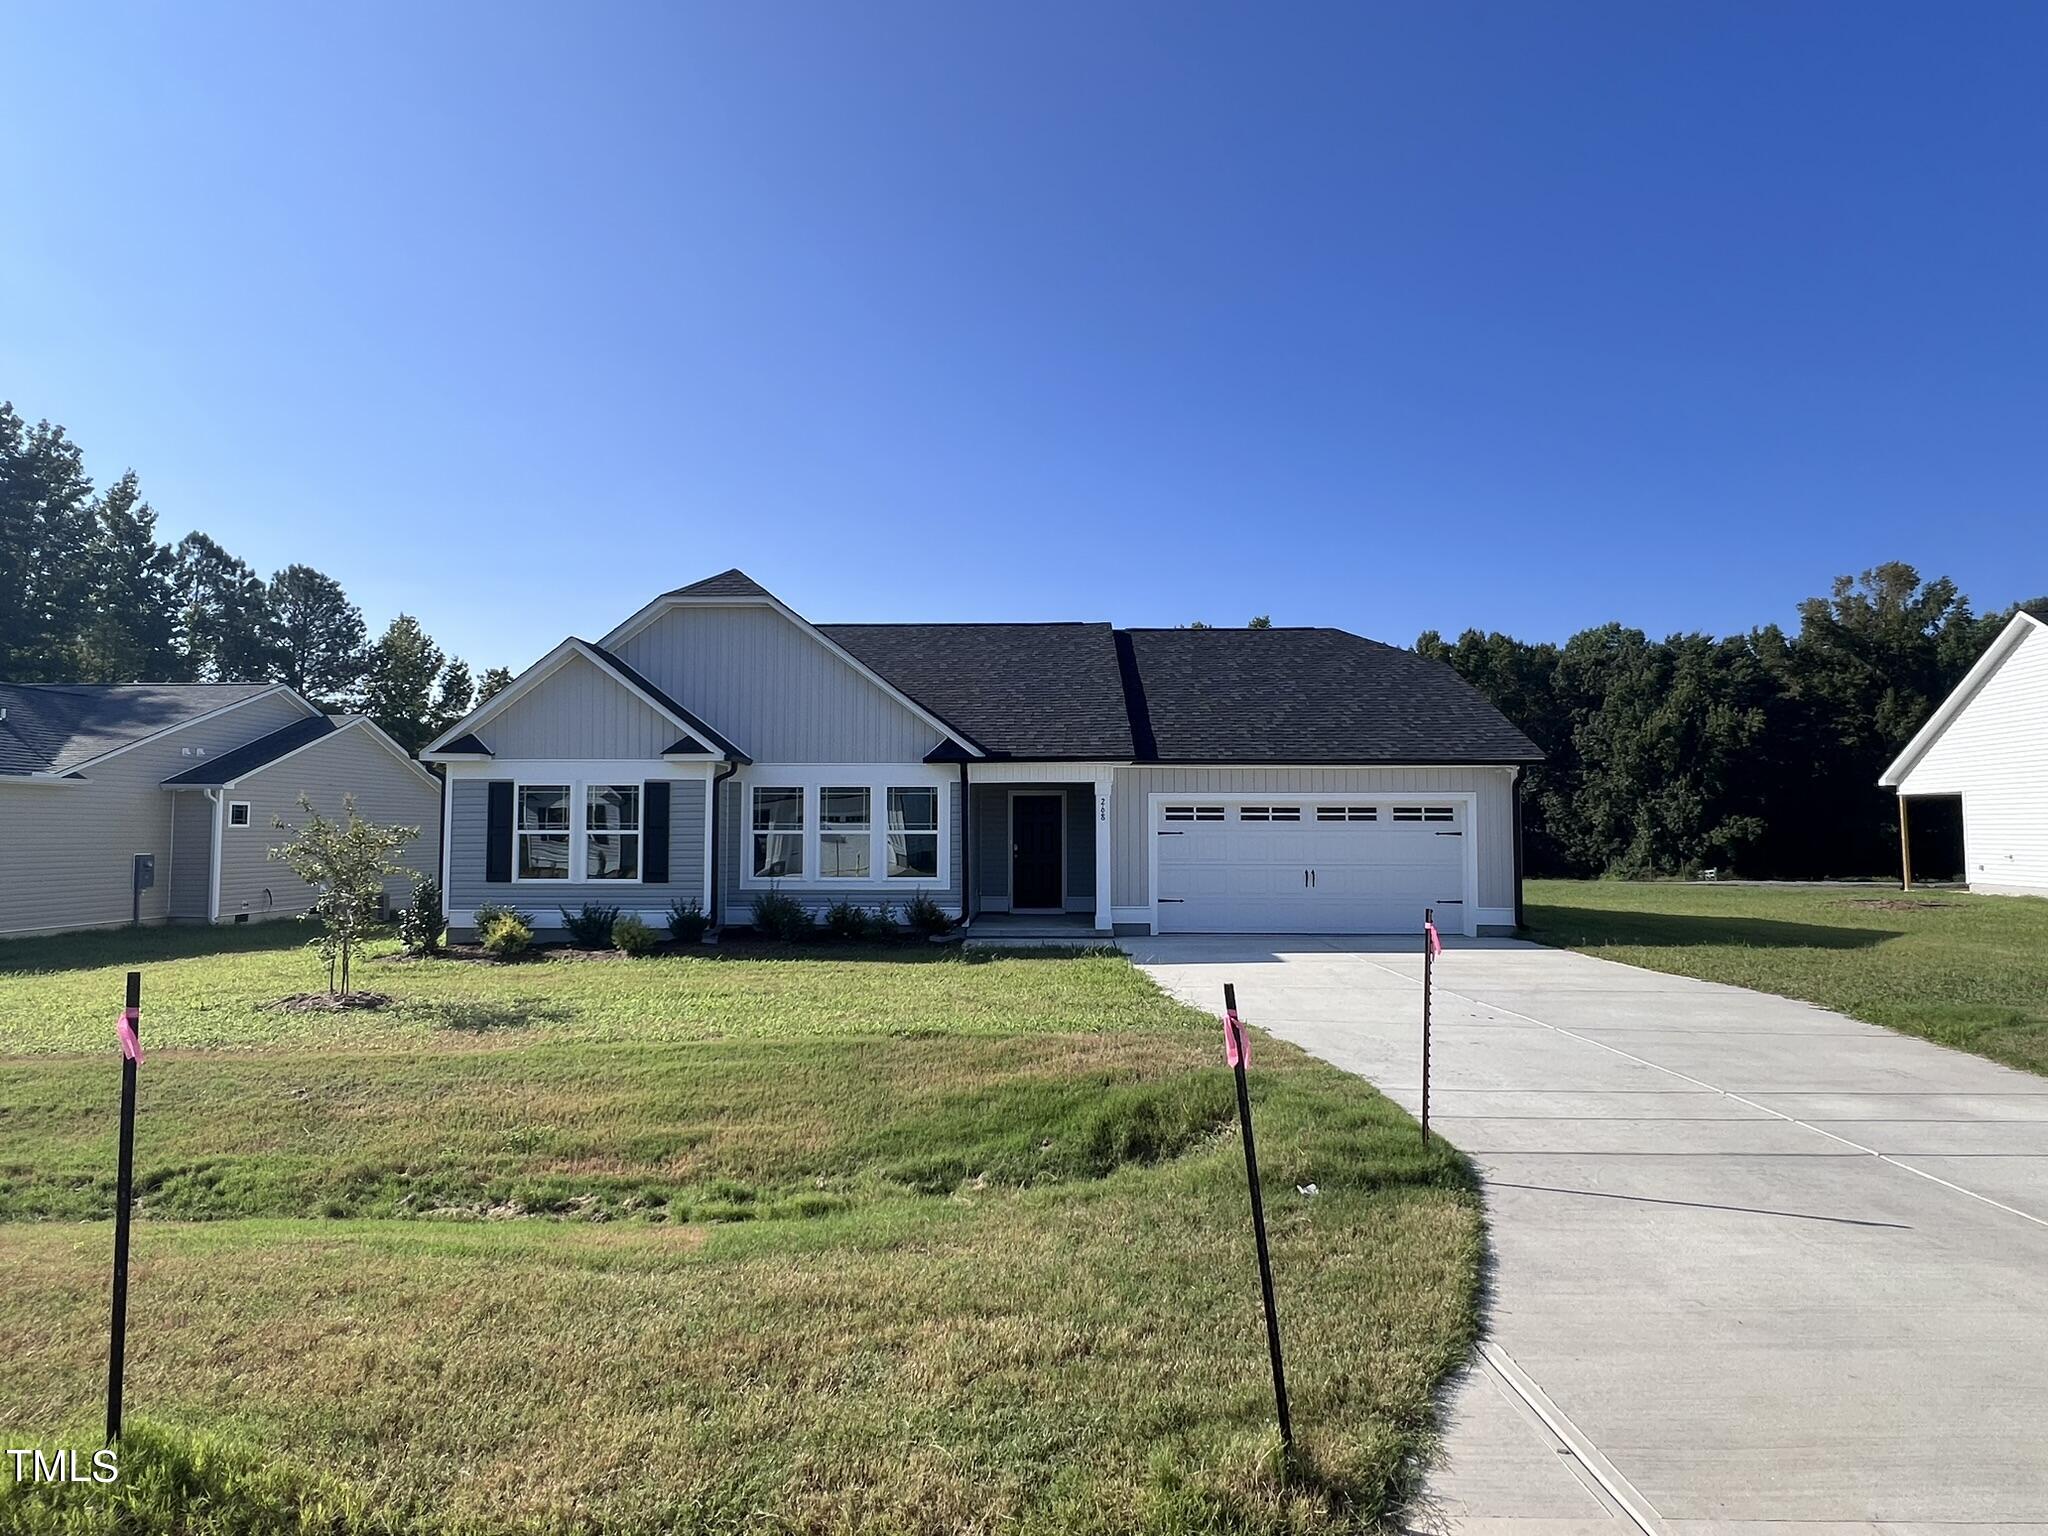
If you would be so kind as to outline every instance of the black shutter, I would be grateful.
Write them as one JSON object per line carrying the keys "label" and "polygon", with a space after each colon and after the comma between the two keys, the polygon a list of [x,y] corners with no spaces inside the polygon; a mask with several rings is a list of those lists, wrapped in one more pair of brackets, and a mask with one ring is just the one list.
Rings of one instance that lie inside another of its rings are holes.
{"label": "black shutter", "polygon": [[514,785],[512,781],[488,781],[488,804],[486,870],[486,883],[509,883],[512,878]]}
{"label": "black shutter", "polygon": [[670,784],[668,780],[645,781],[643,789],[642,825],[643,829],[642,879],[651,884],[664,884],[669,881],[670,801]]}

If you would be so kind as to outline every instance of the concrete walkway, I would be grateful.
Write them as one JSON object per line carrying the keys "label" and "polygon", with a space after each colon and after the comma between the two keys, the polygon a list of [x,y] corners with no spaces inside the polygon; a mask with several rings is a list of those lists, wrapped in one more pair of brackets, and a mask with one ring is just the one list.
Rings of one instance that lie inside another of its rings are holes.
{"label": "concrete walkway", "polygon": [[[1456,940],[1438,965],[1432,1121],[1481,1168],[1495,1263],[1485,1345],[1449,1402],[1444,1455],[1411,1528],[1524,1536],[1628,1536],[1637,1531],[1804,1536],[2048,1533],[2048,1082],[1792,1001],[1505,941]],[[1129,941],[1125,947],[1168,991],[1212,1012],[1230,979],[1246,1020],[1367,1077],[1411,1111],[1418,1106],[1419,957],[1410,942],[1172,938]]]}

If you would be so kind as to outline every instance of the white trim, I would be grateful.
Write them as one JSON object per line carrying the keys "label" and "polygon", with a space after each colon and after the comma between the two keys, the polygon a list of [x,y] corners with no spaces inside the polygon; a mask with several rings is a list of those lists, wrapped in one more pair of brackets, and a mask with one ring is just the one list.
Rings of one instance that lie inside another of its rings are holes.
{"label": "white trim", "polygon": [[279,683],[228,704],[222,705],[186,720],[162,728],[136,740],[75,764],[62,771],[66,775],[77,773],[88,767],[104,763],[131,751],[186,729],[211,721],[247,705],[282,694],[287,696],[310,716],[324,713],[287,685]]}
{"label": "white trim", "polygon": [[1881,787],[1899,787],[1919,761],[2026,636],[2034,630],[2048,628],[2030,614],[2020,610],[1993,641],[1955,689],[1951,691],[1893,762],[1885,769],[1878,782]]}
{"label": "white trim", "polygon": [[[713,774],[706,772],[703,776],[704,789],[703,806],[702,839],[704,849],[703,866],[703,896],[700,909],[708,925],[713,908],[713,874],[717,860],[717,851],[714,846],[716,784]],[[710,929],[705,930],[708,939]]]}
{"label": "white trim", "polygon": [[1367,800],[1408,805],[1453,804],[1462,807],[1461,830],[1463,834],[1461,924],[1456,931],[1476,937],[1479,878],[1478,861],[1477,794],[1469,791],[1352,790],[1303,793],[1269,789],[1261,791],[1221,793],[1155,790],[1147,792],[1147,918],[1150,934],[1159,935],[1159,884],[1158,871],[1159,834],[1163,827],[1161,812],[1165,801],[1237,804],[1291,804],[1356,803]]}
{"label": "white trim", "polygon": [[815,625],[769,593],[760,596],[666,595],[653,600],[609,633],[599,643],[608,650],[617,648],[675,608],[765,607],[785,618],[834,656],[947,739],[956,743],[973,758],[985,758],[985,751],[824,634]]}
{"label": "white trim", "polygon": [[440,781],[441,807],[441,826],[439,864],[439,887],[444,921],[447,917],[447,905],[449,898],[449,877],[451,869],[452,814],[454,773],[452,769]]}
{"label": "white trim", "polygon": [[[252,825],[252,816],[251,803],[245,800],[228,802],[228,813],[227,826],[231,829],[246,829]],[[242,820],[236,822],[234,814],[238,808],[243,814]]]}
{"label": "white trim", "polygon": [[[935,891],[952,887],[953,818],[948,812],[948,789],[958,781],[951,764],[748,764],[729,781],[739,786],[736,801],[738,862],[733,890],[756,893],[787,886],[793,894],[829,895],[836,892]],[[870,875],[865,879],[823,878],[819,873],[819,791],[828,787],[867,787],[872,791]],[[759,877],[752,874],[753,790],[757,788],[795,788],[803,790],[803,875]],[[933,877],[886,875],[887,789],[931,787],[937,790],[937,867]]]}
{"label": "white trim", "polygon": [[[610,774],[514,778],[511,876],[510,885],[562,889],[574,886],[632,889],[647,884],[644,877],[645,839],[644,773],[636,772],[624,777]],[[641,790],[636,826],[631,833],[637,841],[634,877],[630,879],[592,877],[588,872],[588,792],[591,787],[629,785]],[[553,837],[566,834],[569,842],[569,861],[566,879],[523,877],[519,874],[521,836]],[[546,828],[523,829],[520,824],[520,795],[527,788],[567,788],[570,823],[561,833]]]}
{"label": "white trim", "polygon": [[207,910],[209,924],[218,924],[220,912],[222,852],[226,797],[220,789],[206,788],[201,791],[213,806]]}
{"label": "white trim", "polygon": [[[518,677],[428,744],[419,756],[428,761],[472,760],[475,754],[457,754],[444,759],[438,752],[442,745],[474,731],[544,681],[572,659],[581,657],[634,697],[675,726],[680,734],[696,738],[704,733],[705,726],[689,721],[620,673],[589,644],[574,636],[567,638]],[[703,760],[723,761],[723,755],[714,749],[703,754]],[[691,760],[693,755],[679,753],[676,760]]]}
{"label": "white trim", "polygon": [[[1056,790],[1037,789],[1019,785],[1006,792],[1006,824],[1010,843],[1008,882],[1010,898],[1009,912],[1020,915],[1044,915],[1063,914],[1068,890],[1067,867],[1068,858],[1067,837],[1067,793],[1064,789]],[[1019,797],[1041,797],[1055,800],[1059,806],[1058,820],[1060,848],[1057,894],[1058,904],[1051,907],[1025,909],[1018,905],[1015,868],[1017,849],[1015,822],[1015,804]]]}
{"label": "white trim", "polygon": [[1001,762],[979,762],[968,765],[970,783],[981,784],[1024,783],[1083,783],[1098,779],[1119,767],[1144,766],[1121,761],[1034,762],[1027,760],[1006,760]]}
{"label": "white trim", "polygon": [[1113,799],[1114,774],[1106,770],[1098,773],[1094,781],[1093,805],[1095,820],[1093,828],[1095,863],[1095,927],[1100,931],[1113,931],[1112,900],[1114,804]]}

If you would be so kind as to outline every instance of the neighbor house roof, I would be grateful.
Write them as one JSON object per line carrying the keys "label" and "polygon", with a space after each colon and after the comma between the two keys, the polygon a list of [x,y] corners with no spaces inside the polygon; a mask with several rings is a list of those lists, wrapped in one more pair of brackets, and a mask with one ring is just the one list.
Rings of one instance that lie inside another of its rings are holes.
{"label": "neighbor house roof", "polygon": [[1126,761],[1134,754],[1130,719],[1118,673],[1114,632],[1107,623],[935,624],[825,624],[818,629],[933,714],[941,717],[993,756]]}
{"label": "neighbor house roof", "polygon": [[1540,762],[1541,750],[1448,665],[1340,630],[1324,628],[1208,629],[1138,629],[1118,632],[1139,761],[1377,764]]}
{"label": "neighbor house roof", "polygon": [[2048,629],[2048,625],[2023,609],[2016,612],[1960,682],[1942,702],[1879,778],[1880,786],[1897,788],[1904,782],[1913,769],[2007,659],[2032,632]]}
{"label": "neighbor house roof", "polygon": [[243,745],[212,757],[163,781],[165,787],[219,787],[233,782],[335,731],[339,724],[325,714],[298,720]]}
{"label": "neighbor house roof", "polygon": [[0,684],[0,775],[66,774],[102,756],[283,686],[271,683]]}

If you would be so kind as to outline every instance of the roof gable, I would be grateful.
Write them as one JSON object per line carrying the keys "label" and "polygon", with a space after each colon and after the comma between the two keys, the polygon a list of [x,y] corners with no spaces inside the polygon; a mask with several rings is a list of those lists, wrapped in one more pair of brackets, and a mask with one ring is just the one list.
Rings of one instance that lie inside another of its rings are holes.
{"label": "roof gable", "polygon": [[2048,637],[2048,625],[2021,609],[1991,643],[1963,679],[1941,703],[1879,779],[1880,786],[1899,787],[1976,700],[2013,655],[2036,636]]}

